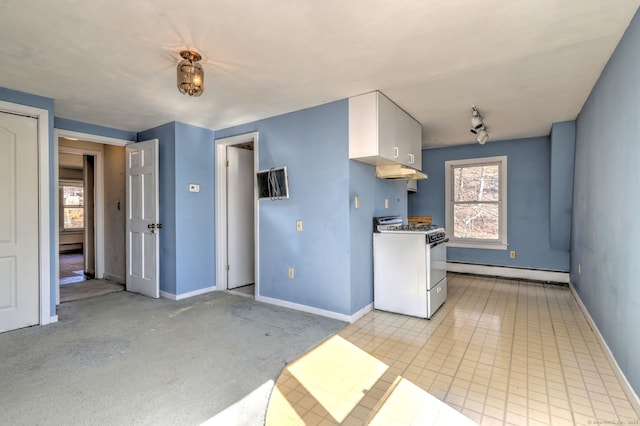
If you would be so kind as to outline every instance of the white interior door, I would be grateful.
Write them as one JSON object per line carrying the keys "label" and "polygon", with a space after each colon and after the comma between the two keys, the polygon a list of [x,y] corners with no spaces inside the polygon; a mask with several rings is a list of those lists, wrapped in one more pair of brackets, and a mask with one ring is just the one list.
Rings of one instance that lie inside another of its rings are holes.
{"label": "white interior door", "polygon": [[0,332],[38,324],[39,320],[39,272],[38,159],[38,119],[5,113],[0,113]]}
{"label": "white interior door", "polygon": [[254,243],[254,202],[253,151],[232,146],[227,146],[227,232],[228,256],[227,263],[228,267],[227,288],[230,289],[253,283],[255,282]]}
{"label": "white interior door", "polygon": [[158,172],[158,139],[148,141],[130,144],[126,146],[126,178],[127,182],[126,191],[127,208],[126,231],[126,290],[155,298],[159,298],[159,273]]}

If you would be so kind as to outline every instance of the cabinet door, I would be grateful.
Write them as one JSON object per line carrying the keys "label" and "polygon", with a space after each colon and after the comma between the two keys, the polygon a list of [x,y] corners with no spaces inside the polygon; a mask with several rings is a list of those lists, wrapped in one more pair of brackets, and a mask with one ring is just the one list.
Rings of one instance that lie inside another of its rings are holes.
{"label": "cabinet door", "polygon": [[398,107],[396,107],[395,119],[396,125],[396,143],[398,147],[399,155],[397,161],[403,164],[413,166],[412,162],[413,160],[411,149],[411,118],[408,114]]}
{"label": "cabinet door", "polygon": [[349,98],[349,159],[357,159],[371,157],[375,157],[379,155],[378,147],[377,120],[378,122],[377,101],[377,97],[376,93],[373,92]]}
{"label": "cabinet door", "polygon": [[391,160],[398,161],[399,153],[399,148],[396,142],[396,114],[397,106],[382,94],[378,93],[378,150],[379,156]]}
{"label": "cabinet door", "polygon": [[414,162],[410,165],[418,170],[422,170],[422,125],[414,119],[410,119],[410,151],[414,156]]}

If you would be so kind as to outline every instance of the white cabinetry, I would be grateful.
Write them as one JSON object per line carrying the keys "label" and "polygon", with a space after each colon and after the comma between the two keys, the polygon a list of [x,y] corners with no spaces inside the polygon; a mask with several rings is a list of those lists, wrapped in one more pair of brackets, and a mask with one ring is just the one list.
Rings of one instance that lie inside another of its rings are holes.
{"label": "white cabinetry", "polygon": [[421,156],[421,125],[379,91],[375,91],[349,98],[349,158],[374,165],[403,164],[420,170]]}
{"label": "white cabinetry", "polygon": [[410,151],[413,155],[410,159],[409,165],[421,171],[422,165],[422,125],[415,120],[411,119],[410,124],[410,136],[409,141],[411,142]]}

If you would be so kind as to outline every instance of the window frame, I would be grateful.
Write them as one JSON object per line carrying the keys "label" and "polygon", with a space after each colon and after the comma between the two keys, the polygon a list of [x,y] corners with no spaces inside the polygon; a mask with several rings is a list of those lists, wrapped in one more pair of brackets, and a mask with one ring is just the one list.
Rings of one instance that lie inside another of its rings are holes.
{"label": "window frame", "polygon": [[63,202],[64,199],[63,194],[64,190],[64,186],[69,186],[80,187],[84,188],[84,183],[82,180],[74,179],[60,179],[59,182],[59,218],[59,228],[61,233],[77,233],[84,232],[85,227],[79,228],[66,228],[64,225],[64,208],[82,208],[83,212],[83,217],[86,212],[86,207],[84,201],[82,205],[78,206],[74,205],[65,205]]}
{"label": "window frame", "polygon": [[[449,240],[448,247],[456,247],[482,249],[508,250],[507,228],[507,155],[502,156],[497,156],[445,161],[445,227]],[[497,164],[499,168],[499,198],[498,203],[499,219],[498,240],[462,238],[455,238],[453,230],[454,223],[453,216],[455,202],[453,194],[454,189],[453,185],[454,179],[453,175],[454,169],[464,167],[477,167]]]}

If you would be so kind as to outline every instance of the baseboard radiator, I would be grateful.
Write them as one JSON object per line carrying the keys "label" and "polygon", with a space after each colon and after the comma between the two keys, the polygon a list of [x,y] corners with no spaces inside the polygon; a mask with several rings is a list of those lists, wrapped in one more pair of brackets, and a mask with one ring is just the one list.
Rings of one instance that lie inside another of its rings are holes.
{"label": "baseboard radiator", "polygon": [[569,272],[508,267],[504,266],[498,266],[475,264],[456,262],[447,262],[447,271],[450,272],[464,273],[478,275],[491,276],[504,278],[517,279],[563,284],[569,284],[570,278]]}

